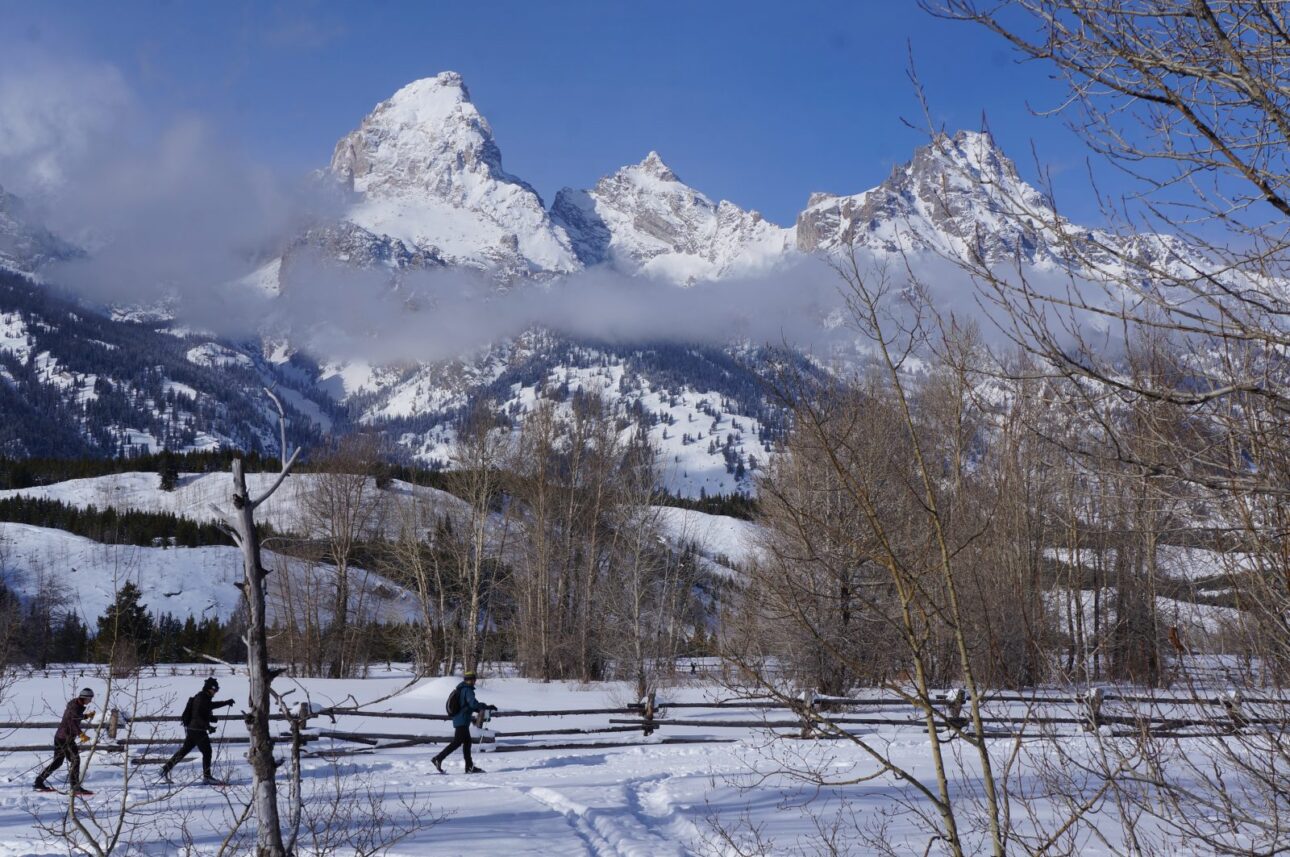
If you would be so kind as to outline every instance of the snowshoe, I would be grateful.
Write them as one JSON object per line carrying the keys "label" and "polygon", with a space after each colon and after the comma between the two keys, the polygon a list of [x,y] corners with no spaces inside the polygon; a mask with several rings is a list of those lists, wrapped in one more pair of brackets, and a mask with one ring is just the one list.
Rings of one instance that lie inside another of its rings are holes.
{"label": "snowshoe", "polygon": [[216,787],[227,787],[230,783],[226,780],[222,780],[215,777],[207,775],[202,777],[201,784]]}
{"label": "snowshoe", "polygon": [[466,769],[465,773],[470,774],[481,774],[485,773],[485,770],[477,766],[473,766]]}
{"label": "snowshoe", "polygon": [[432,763],[437,771],[441,774],[445,773],[442,766],[442,760],[436,758],[432,758]]}
{"label": "snowshoe", "polygon": [[174,784],[170,774],[170,771],[163,769],[160,773],[158,782],[169,785]]}
{"label": "snowshoe", "polygon": [[76,788],[73,792],[74,796],[85,797],[92,796],[96,793],[87,789],[81,788]]}
{"label": "snowshoe", "polygon": [[41,793],[56,793],[59,791],[51,786],[49,786],[43,783],[37,783],[33,785],[33,791]]}

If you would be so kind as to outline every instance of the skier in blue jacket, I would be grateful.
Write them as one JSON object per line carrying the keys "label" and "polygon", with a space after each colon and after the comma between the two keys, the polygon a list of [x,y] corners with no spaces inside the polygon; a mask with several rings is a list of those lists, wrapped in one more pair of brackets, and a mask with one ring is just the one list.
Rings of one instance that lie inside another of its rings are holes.
{"label": "skier in blue jacket", "polygon": [[472,763],[471,750],[470,723],[475,712],[484,710],[497,711],[496,705],[488,705],[477,700],[474,689],[477,678],[475,670],[468,670],[454,692],[458,695],[457,713],[453,717],[454,737],[447,747],[432,759],[434,766],[440,773],[444,773],[442,763],[458,746],[462,747],[466,773],[484,773],[483,769],[476,766]]}

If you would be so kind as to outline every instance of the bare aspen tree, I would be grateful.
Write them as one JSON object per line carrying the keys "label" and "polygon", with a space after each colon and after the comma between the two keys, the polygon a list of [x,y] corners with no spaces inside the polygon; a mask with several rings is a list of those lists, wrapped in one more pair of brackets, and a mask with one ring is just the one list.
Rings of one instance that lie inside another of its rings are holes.
{"label": "bare aspen tree", "polygon": [[504,498],[502,471],[509,449],[509,434],[498,425],[496,416],[488,405],[480,402],[467,416],[457,435],[452,452],[454,467],[448,478],[450,492],[466,502],[466,507],[453,532],[442,530],[436,543],[450,550],[455,560],[456,590],[460,595],[459,648],[464,669],[475,669],[482,652],[482,637],[494,591],[503,583],[500,579],[509,528],[501,505]]}
{"label": "bare aspen tree", "polygon": [[[1204,424],[1212,440],[1203,444],[1115,444],[1114,455],[1122,464],[1190,484],[1232,520],[1257,507],[1243,538],[1266,545],[1264,516],[1275,517],[1287,494],[1285,415],[1290,382],[1283,350],[1290,341],[1286,276],[1290,174],[1290,92],[1285,77],[1289,23],[1286,4],[1227,0],[1018,0],[1003,4],[973,0],[924,0],[934,14],[983,26],[1064,80],[1068,98],[1058,106],[1090,148],[1130,176],[1132,199],[1108,201],[1109,232],[1090,233],[1051,213],[1033,211],[1073,266],[1070,288],[1057,292],[1041,288],[1018,266],[992,266],[970,254],[958,260],[1005,316],[1010,337],[1089,398],[1116,394],[1127,408],[1135,399],[1162,402],[1183,410],[1192,425]],[[1262,573],[1241,575],[1242,590],[1267,666],[1283,675],[1290,632],[1284,550],[1269,544]],[[1127,373],[1119,352],[1088,333],[1090,319],[1111,326],[1126,343],[1160,336],[1170,339],[1175,372]]]}
{"label": "bare aspen tree", "polygon": [[397,533],[388,546],[387,576],[409,588],[416,593],[421,627],[415,630],[412,649],[416,654],[418,672],[422,674],[451,674],[456,661],[455,635],[451,634],[447,618],[455,599],[450,590],[449,567],[452,563],[442,548],[450,528],[447,516],[440,514],[436,507],[414,492],[395,503],[392,513]]}
{"label": "bare aspen tree", "polygon": [[[1063,81],[1066,90],[1053,107],[1096,154],[1129,178],[1124,192],[1105,201],[1107,230],[1078,228],[1047,207],[1006,199],[1011,214],[1032,217],[1070,267],[1066,282],[1054,290],[1020,264],[986,260],[969,247],[954,260],[972,276],[1004,335],[1028,354],[1030,366],[1062,381],[1061,394],[1083,430],[1077,437],[1045,429],[1084,484],[1072,492],[1069,546],[1094,544],[1092,634],[1085,628],[1083,656],[1103,654],[1107,674],[1142,681],[1176,681],[1202,699],[1207,681],[1184,641],[1170,637],[1176,661],[1165,670],[1159,605],[1163,548],[1199,548],[1223,562],[1227,596],[1238,606],[1245,665],[1230,664],[1222,676],[1239,690],[1280,690],[1290,669],[1290,573],[1283,521],[1290,477],[1286,420],[1290,387],[1286,217],[1290,212],[1290,85],[1290,6],[1256,0],[922,0],[933,13],[986,28],[1015,49],[1020,60]],[[1181,753],[1176,745],[1145,733],[1128,746],[1104,742],[1084,770],[1107,784],[1124,821],[1124,842],[1141,851],[1178,845],[1214,853],[1274,853],[1286,847],[1283,777],[1269,772],[1287,767],[1283,717],[1262,728],[1246,729],[1239,718]],[[1080,761],[1060,752],[1061,763],[1073,771]],[[1140,834],[1148,823],[1158,834],[1152,843]]]}
{"label": "bare aspen tree", "polygon": [[547,680],[561,676],[557,614],[566,586],[563,564],[558,559],[555,531],[558,497],[555,454],[559,440],[560,429],[554,404],[543,400],[528,416],[522,426],[510,471],[513,480],[511,492],[524,508],[519,521],[521,536],[512,589],[515,601],[515,636],[517,661],[524,674]]}
{"label": "bare aspen tree", "polygon": [[376,484],[375,470],[380,458],[377,442],[372,436],[354,435],[342,439],[312,461],[314,472],[298,489],[302,528],[317,548],[317,557],[334,567],[334,588],[330,606],[327,639],[325,649],[329,676],[336,678],[347,676],[352,668],[352,654],[356,643],[351,625],[355,594],[363,597],[364,587],[351,580],[355,552],[365,543],[384,536],[386,498]]}
{"label": "bare aspen tree", "polygon": [[611,550],[605,575],[598,587],[597,610],[609,632],[603,634],[603,652],[616,666],[616,676],[634,681],[637,698],[642,698],[656,685],[661,673],[670,672],[692,629],[702,626],[706,619],[694,593],[700,582],[700,571],[692,555],[672,549],[664,537],[659,508],[650,505],[658,478],[654,452],[643,431],[636,426],[621,446],[618,472],[610,486],[612,511],[606,538]]}
{"label": "bare aspen tree", "polygon": [[274,393],[265,391],[278,407],[281,445],[281,467],[275,479],[256,497],[248,491],[242,458],[234,458],[231,469],[233,479],[232,512],[221,511],[221,515],[242,554],[244,577],[239,586],[247,604],[248,627],[245,639],[248,659],[249,694],[246,720],[250,741],[248,755],[252,770],[252,802],[257,820],[256,857],[286,857],[279,816],[275,774],[277,766],[273,756],[273,745],[269,722],[270,714],[271,684],[278,672],[269,668],[267,630],[268,626],[265,579],[269,573],[261,561],[261,542],[254,518],[255,511],[278,490],[295,465],[300,449],[287,452],[285,412]]}
{"label": "bare aspen tree", "polygon": [[[770,542],[771,563],[748,590],[743,626],[793,632],[801,654],[814,653],[833,693],[845,693],[860,676],[874,674],[873,656],[866,656],[865,626],[882,628],[883,651],[899,672],[888,685],[920,710],[934,776],[928,783],[893,764],[880,748],[835,724],[826,710],[803,701],[803,715],[825,734],[852,742],[881,770],[915,787],[931,808],[928,820],[951,854],[1007,852],[1007,796],[984,738],[982,706],[989,685],[984,680],[1007,654],[998,624],[1008,620],[983,587],[989,554],[984,549],[1000,497],[968,461],[982,434],[971,425],[983,416],[969,392],[972,339],[935,331],[925,295],[896,287],[887,270],[864,271],[855,254],[835,260],[851,323],[875,356],[875,369],[864,378],[793,387],[794,427],[784,461],[773,466],[763,493],[779,535]],[[766,667],[775,660],[759,658],[755,631],[725,646],[762,691],[790,701],[792,692]],[[963,788],[939,733],[947,728],[969,748],[980,782],[972,800],[954,794]],[[938,384],[920,386],[911,376],[912,356],[938,350],[951,358]],[[956,723],[938,710],[933,688],[948,680],[967,689],[965,717]],[[771,657],[779,651],[773,639],[761,651]],[[966,824],[964,804],[980,805]]]}

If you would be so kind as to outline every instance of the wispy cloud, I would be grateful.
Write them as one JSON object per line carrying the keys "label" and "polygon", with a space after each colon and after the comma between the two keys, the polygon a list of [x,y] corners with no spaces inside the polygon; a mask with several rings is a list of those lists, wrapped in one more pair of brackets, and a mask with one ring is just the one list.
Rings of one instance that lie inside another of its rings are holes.
{"label": "wispy cloud", "polygon": [[0,67],[0,182],[24,195],[42,195],[59,190],[103,153],[103,148],[113,140],[134,109],[134,100],[121,73],[111,65],[37,61],[17,66]]}

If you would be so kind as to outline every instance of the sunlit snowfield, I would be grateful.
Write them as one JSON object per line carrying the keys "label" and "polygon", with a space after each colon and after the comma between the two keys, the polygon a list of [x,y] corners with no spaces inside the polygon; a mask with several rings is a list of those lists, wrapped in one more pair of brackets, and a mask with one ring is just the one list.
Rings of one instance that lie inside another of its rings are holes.
{"label": "sunlit snowfield", "polygon": [[[875,769],[861,751],[840,741],[770,740],[765,730],[668,726],[646,739],[639,732],[508,738],[507,731],[607,727],[610,715],[575,717],[498,717],[498,746],[524,750],[475,754],[486,775],[464,775],[459,752],[446,763],[447,775],[438,775],[429,759],[442,745],[428,745],[329,759],[313,756],[304,762],[305,816],[301,834],[302,853],[349,853],[397,838],[387,853],[407,855],[723,855],[740,853],[718,831],[740,842],[744,853],[807,854],[856,854],[878,853],[882,841],[896,853],[924,853],[930,838],[915,813],[932,811],[910,786],[889,777],[821,789],[782,773],[788,769],[816,769],[837,780],[854,779]],[[224,791],[192,784],[201,770],[197,752],[176,769],[175,787],[158,785],[155,763],[131,768],[127,785],[120,753],[82,754],[94,796],[79,802],[87,826],[111,829],[123,803],[130,807],[116,854],[216,854],[248,800],[250,778],[240,745],[216,747],[216,772],[232,781]],[[137,714],[178,714],[186,697],[199,690],[203,668],[197,674],[116,682],[105,701],[106,680],[74,676],[23,678],[6,691],[3,721],[56,721],[68,697],[85,684],[96,689],[95,711],[117,707]],[[0,753],[0,856],[69,854],[68,843],[59,839],[70,800],[65,795],[32,793],[29,768],[48,760],[48,752]],[[478,686],[478,698],[509,712],[619,707],[635,701],[627,685],[551,683],[485,676]],[[1021,829],[1059,824],[1060,807],[1044,796],[1043,762],[1052,758],[1050,744],[1024,742],[1012,786],[1028,796],[1013,809]],[[406,674],[362,680],[278,679],[276,686],[326,706],[371,701],[405,687]],[[903,727],[876,727],[864,733],[893,760],[931,784],[932,770],[925,736]],[[310,723],[318,729],[350,732],[449,735],[446,722],[344,716],[334,725],[324,718]],[[424,679],[371,710],[441,714],[454,678]],[[1107,841],[1084,835],[1077,854],[1124,854],[1113,806],[1103,806],[1098,824]],[[729,700],[730,692],[700,675],[691,684],[660,690],[662,702]],[[967,746],[952,743],[957,795],[965,798],[978,780]],[[753,718],[752,712],[698,708],[665,713],[665,718],[709,721]],[[50,742],[53,731],[2,730],[0,743],[10,746]],[[178,739],[179,724],[134,724],[133,738]],[[246,699],[245,678],[224,675],[218,698]],[[309,744],[313,752],[364,750],[362,744],[324,739]],[[1094,739],[1076,734],[1061,739],[1067,753],[1091,751]],[[662,744],[680,736],[731,739],[730,743]],[[963,801],[961,825],[974,825],[974,810]],[[1001,761],[1016,746],[1002,739],[995,746]],[[235,717],[219,734],[245,735]],[[586,744],[578,749],[544,749],[533,744]],[[596,747],[598,743],[633,741],[640,746]],[[170,745],[149,751],[151,757],[169,755]],[[285,794],[286,765],[280,771],[281,794]],[[66,780],[60,772],[50,782],[62,788]]]}

